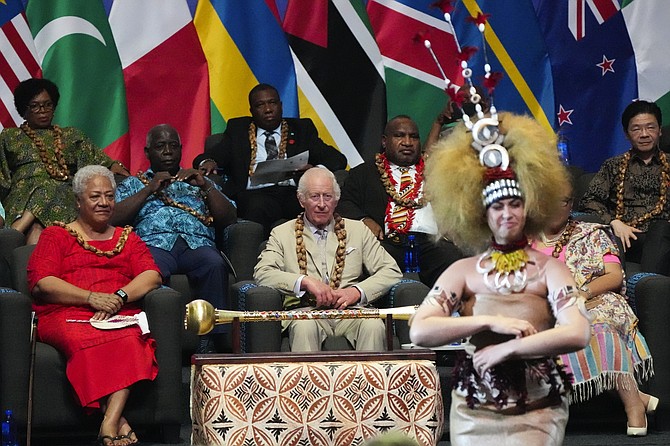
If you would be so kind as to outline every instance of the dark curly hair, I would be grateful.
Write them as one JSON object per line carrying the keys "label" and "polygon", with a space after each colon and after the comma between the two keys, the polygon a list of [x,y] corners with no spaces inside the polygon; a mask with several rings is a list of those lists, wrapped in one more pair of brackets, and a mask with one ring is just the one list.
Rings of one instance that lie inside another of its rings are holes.
{"label": "dark curly hair", "polygon": [[46,91],[49,95],[51,100],[54,104],[54,107],[57,106],[60,96],[58,89],[55,83],[47,79],[31,78],[19,83],[14,90],[14,102],[16,109],[21,116],[25,118],[29,103],[32,99],[43,91]]}
{"label": "dark curly hair", "polygon": [[653,102],[642,100],[636,100],[627,106],[622,115],[621,121],[623,127],[624,133],[628,134],[628,126],[631,120],[636,116],[640,114],[649,114],[654,115],[659,126],[662,126],[662,112],[659,106]]}

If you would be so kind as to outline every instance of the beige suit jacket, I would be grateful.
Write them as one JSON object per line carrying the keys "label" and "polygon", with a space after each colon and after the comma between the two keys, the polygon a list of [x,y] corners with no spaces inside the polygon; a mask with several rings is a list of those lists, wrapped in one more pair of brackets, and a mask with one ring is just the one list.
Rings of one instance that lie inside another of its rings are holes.
{"label": "beige suit jacket", "polygon": [[[344,219],[347,234],[345,262],[340,288],[346,288],[356,285],[364,292],[368,302],[372,302],[387,293],[390,288],[401,279],[402,275],[393,257],[386,251],[368,228],[361,221]],[[285,296],[284,305],[289,306],[300,301],[295,298],[294,287],[300,275],[296,252],[295,219],[273,228],[265,249],[261,254],[254,270],[254,277],[259,285],[275,288]],[[303,236],[307,257],[307,276],[321,278],[323,274],[319,249],[312,233],[306,227]],[[332,272],[337,248],[337,235],[329,230],[326,247],[328,272]]]}

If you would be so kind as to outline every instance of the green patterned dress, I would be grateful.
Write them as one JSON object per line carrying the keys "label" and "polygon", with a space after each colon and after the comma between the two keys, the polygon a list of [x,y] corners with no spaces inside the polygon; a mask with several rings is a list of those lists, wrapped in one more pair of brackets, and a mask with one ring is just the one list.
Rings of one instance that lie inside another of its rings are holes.
{"label": "green patterned dress", "polygon": [[[10,225],[26,210],[31,211],[42,225],[47,226],[54,221],[72,222],[77,216],[75,197],[72,188],[72,177],[77,170],[86,165],[97,164],[110,167],[113,161],[80,130],[65,126],[62,130],[63,155],[70,174],[68,179],[64,181],[53,179],[48,173],[40,157],[38,148],[20,128],[5,128],[0,135],[0,198],[6,210],[6,224]],[[47,156],[55,165],[54,142],[54,131],[47,129],[36,129],[35,134],[44,141]]]}

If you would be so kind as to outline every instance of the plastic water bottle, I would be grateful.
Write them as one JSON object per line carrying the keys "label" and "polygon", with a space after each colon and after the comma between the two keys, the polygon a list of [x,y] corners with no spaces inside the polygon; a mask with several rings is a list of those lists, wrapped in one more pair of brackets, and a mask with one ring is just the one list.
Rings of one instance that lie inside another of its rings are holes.
{"label": "plastic water bottle", "polygon": [[415,238],[415,235],[410,234],[407,238],[407,242],[405,248],[405,266],[404,273],[416,273],[420,271],[419,262],[419,252],[418,245]]}
{"label": "plastic water bottle", "polygon": [[564,165],[569,166],[570,162],[569,141],[561,129],[558,133],[558,138],[557,147],[559,154],[559,156]]}
{"label": "plastic water bottle", "polygon": [[17,433],[17,429],[12,410],[6,410],[5,414],[5,418],[2,423],[2,446],[19,446]]}

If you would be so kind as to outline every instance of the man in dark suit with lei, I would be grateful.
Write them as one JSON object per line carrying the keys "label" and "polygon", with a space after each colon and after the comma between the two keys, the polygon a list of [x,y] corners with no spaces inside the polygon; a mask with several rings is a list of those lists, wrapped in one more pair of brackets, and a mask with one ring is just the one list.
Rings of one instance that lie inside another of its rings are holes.
{"label": "man in dark suit with lei", "polygon": [[199,168],[204,174],[219,173],[224,179],[223,192],[237,203],[239,217],[261,223],[267,235],[275,222],[282,219],[293,219],[301,209],[296,197],[296,179],[292,178],[285,181],[252,185],[251,180],[258,163],[271,159],[288,158],[308,150],[309,154],[308,164],[303,171],[312,166],[321,165],[333,171],[346,168],[347,162],[346,157],[335,148],[326,144],[320,139],[316,128],[310,119],[282,118],[282,104],[277,89],[267,84],[259,84],[250,91],[249,98],[251,116],[234,118],[228,121],[226,131],[220,136],[220,141],[208,148],[193,161],[193,168]]}
{"label": "man in dark suit with lei", "polygon": [[404,264],[404,253],[408,235],[414,235],[419,248],[419,279],[430,287],[450,264],[462,257],[462,253],[451,241],[437,237],[438,230],[431,207],[423,195],[423,175],[424,161],[422,157],[418,126],[409,116],[399,115],[389,121],[382,136],[383,153],[378,154],[374,163],[363,163],[350,171],[342,190],[342,196],[337,209],[342,216],[363,221],[402,268]]}

